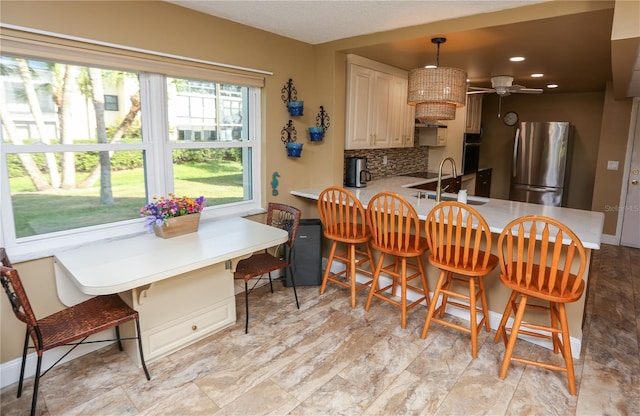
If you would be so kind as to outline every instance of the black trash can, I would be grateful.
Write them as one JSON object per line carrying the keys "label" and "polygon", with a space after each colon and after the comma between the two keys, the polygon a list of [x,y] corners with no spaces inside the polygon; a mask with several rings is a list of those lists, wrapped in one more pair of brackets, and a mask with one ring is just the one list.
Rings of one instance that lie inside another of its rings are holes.
{"label": "black trash can", "polygon": [[[291,260],[294,273],[296,286],[308,286],[321,285],[322,281],[322,241],[323,231],[320,219],[302,219],[299,224],[298,231],[294,244],[294,251]],[[290,271],[286,269],[284,285],[288,287],[292,286]],[[285,246],[285,255],[288,256],[288,246]]]}

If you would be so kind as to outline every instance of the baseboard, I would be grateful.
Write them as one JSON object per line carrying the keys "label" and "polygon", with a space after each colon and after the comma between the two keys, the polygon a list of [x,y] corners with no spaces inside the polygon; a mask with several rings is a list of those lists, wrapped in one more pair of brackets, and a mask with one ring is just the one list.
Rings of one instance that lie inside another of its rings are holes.
{"label": "baseboard", "polygon": [[[21,357],[4,363],[0,364],[0,389],[12,385],[19,381],[21,362]],[[116,341],[111,342],[103,342],[79,345],[76,349],[63,359],[57,365],[67,362],[84,355],[105,347]],[[41,373],[45,371],[69,350],[63,346],[52,350],[46,351],[43,356]],[[37,354],[34,352],[27,355],[25,370],[25,379],[34,376],[37,363]],[[108,332],[102,332],[88,338],[87,341],[94,341],[102,339],[106,339],[115,338],[115,329]]]}
{"label": "baseboard", "polygon": [[[519,338],[548,349],[553,349],[553,345],[550,340],[535,337],[521,334],[520,333]],[[469,321],[469,316],[468,312],[455,307],[448,307],[445,312],[451,315],[467,321]],[[489,311],[489,320],[491,329],[496,331],[502,318],[502,314],[493,311]],[[581,350],[581,340],[570,336],[572,353],[574,359],[580,358]],[[407,295],[407,299],[414,302],[422,296],[420,294],[408,288]],[[333,262],[331,269],[332,273],[340,272],[346,268],[343,263]],[[368,276],[356,273],[356,281],[360,283],[364,283],[372,279]],[[391,279],[381,275],[379,280],[381,287],[391,283]],[[509,318],[506,326],[511,326],[513,322],[513,318]],[[542,333],[544,332],[528,329],[528,331]],[[422,303],[426,308],[426,303],[424,300]],[[433,297],[432,291],[429,297]],[[426,320],[426,311],[424,317]]]}
{"label": "baseboard", "polygon": [[602,234],[601,239],[601,243],[607,244],[614,245],[618,246],[620,244],[620,240],[618,236],[614,235]]}

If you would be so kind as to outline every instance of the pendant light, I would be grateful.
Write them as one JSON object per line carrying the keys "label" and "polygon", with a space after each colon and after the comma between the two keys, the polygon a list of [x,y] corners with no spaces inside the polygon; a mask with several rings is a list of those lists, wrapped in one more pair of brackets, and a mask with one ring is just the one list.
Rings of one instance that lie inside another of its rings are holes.
{"label": "pendant light", "polygon": [[416,106],[416,118],[421,121],[440,120],[451,120],[455,119],[456,108],[464,106],[466,101],[466,82],[467,76],[466,71],[459,69],[439,66],[439,60],[440,44],[445,43],[447,38],[437,37],[430,40],[437,45],[437,52],[436,67],[428,68],[419,68],[411,70],[408,77],[408,104]]}

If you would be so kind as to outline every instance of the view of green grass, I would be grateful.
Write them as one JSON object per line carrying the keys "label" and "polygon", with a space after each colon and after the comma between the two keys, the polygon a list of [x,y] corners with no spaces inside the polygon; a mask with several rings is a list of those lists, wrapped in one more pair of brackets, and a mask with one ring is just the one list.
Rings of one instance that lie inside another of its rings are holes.
{"label": "view of green grass", "polygon": [[[146,205],[144,174],[144,170],[140,168],[112,172],[111,180],[114,205],[104,205],[99,203],[100,182],[87,189],[62,189],[47,191],[36,191],[28,177],[11,178],[10,183],[17,237],[24,237],[64,230],[138,218],[140,209]],[[174,165],[174,183],[176,195],[194,197],[204,195],[207,200],[205,206],[218,205],[243,200],[242,163],[230,161],[209,161],[207,162],[192,162]],[[78,181],[83,180],[80,174]],[[158,197],[163,195],[150,195]]]}

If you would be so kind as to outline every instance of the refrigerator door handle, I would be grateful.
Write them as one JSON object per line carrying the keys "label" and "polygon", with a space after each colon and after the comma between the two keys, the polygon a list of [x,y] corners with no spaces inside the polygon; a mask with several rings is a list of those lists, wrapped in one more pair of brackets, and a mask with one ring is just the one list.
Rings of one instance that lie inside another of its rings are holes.
{"label": "refrigerator door handle", "polygon": [[559,191],[557,190],[561,188],[545,187],[535,187],[523,185],[519,186],[517,186],[517,189],[526,191],[531,192],[545,193],[548,192],[554,192]]}
{"label": "refrigerator door handle", "polygon": [[514,141],[513,157],[512,164],[512,177],[516,177],[516,171],[517,155],[518,151],[519,143],[520,128],[518,127],[516,130]]}

